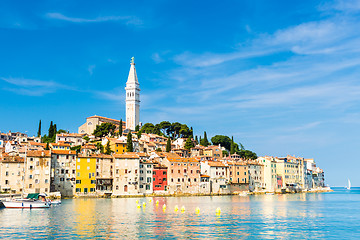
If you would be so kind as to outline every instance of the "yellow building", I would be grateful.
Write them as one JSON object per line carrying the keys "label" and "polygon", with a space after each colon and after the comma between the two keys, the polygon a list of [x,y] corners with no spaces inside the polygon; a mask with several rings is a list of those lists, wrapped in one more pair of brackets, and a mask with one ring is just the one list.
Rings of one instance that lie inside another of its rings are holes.
{"label": "yellow building", "polygon": [[[126,137],[120,137],[119,139],[115,138],[107,138],[107,139],[110,143],[110,149],[116,154],[120,154],[125,153],[127,148],[126,149],[127,143]],[[106,146],[106,144],[104,144],[104,149]]]}
{"label": "yellow building", "polygon": [[76,185],[75,194],[78,195],[91,195],[95,194],[96,184],[96,163],[97,159],[96,156],[83,156],[79,155],[77,158],[76,163]]}

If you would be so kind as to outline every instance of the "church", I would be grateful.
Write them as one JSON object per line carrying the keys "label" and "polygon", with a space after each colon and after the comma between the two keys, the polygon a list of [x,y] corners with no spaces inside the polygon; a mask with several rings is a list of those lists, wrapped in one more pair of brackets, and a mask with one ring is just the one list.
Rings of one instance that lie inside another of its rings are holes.
{"label": "church", "polygon": [[[134,131],[136,126],[140,124],[140,92],[139,83],[135,67],[134,56],[131,59],[129,73],[125,88],[126,92],[126,118],[123,122],[123,128],[127,129]],[[95,130],[96,126],[102,123],[108,122],[113,124],[119,127],[120,123],[120,120],[112,119],[95,115],[87,118],[85,123],[78,128],[78,133],[92,135],[93,131]]]}

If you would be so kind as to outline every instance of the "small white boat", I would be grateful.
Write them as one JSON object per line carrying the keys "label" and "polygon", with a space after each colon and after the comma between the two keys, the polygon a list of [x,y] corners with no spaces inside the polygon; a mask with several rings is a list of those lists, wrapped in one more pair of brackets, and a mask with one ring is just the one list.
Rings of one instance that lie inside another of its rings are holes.
{"label": "small white boat", "polygon": [[51,205],[60,205],[61,204],[61,200],[52,200],[50,201]]}
{"label": "small white boat", "polygon": [[[38,200],[34,199],[35,198],[19,199],[14,199],[2,202],[6,209],[7,208],[17,208],[24,209],[43,208],[49,208],[51,204],[51,202],[46,199],[46,194],[32,194],[39,198]],[[29,193],[28,197],[30,195]]]}
{"label": "small white boat", "polygon": [[239,196],[248,196],[249,195],[248,192],[243,192],[239,193]]}
{"label": "small white boat", "polygon": [[267,192],[264,194],[269,195],[274,195],[274,193],[272,192]]}
{"label": "small white boat", "polygon": [[6,209],[7,208],[16,208],[25,209],[42,208],[48,208],[50,207],[50,203],[49,202],[35,201],[29,201],[23,200],[19,201],[14,200],[10,201],[4,201],[3,203]]}

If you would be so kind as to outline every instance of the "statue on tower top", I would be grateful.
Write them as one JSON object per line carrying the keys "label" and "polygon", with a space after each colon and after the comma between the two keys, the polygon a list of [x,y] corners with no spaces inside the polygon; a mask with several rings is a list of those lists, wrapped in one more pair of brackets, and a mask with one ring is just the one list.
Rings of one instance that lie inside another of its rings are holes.
{"label": "statue on tower top", "polygon": [[132,57],[131,59],[131,63],[134,64],[134,59],[136,58]]}

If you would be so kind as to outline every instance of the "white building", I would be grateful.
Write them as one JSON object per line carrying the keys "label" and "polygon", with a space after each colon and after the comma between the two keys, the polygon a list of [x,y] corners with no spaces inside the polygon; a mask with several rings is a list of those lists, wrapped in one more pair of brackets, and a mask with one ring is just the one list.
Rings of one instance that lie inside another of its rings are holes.
{"label": "white building", "polygon": [[139,113],[140,103],[140,91],[139,84],[136,72],[134,60],[133,56],[131,60],[131,65],[125,89],[126,91],[126,129],[135,130],[135,126],[139,125],[139,119],[140,111]]}

